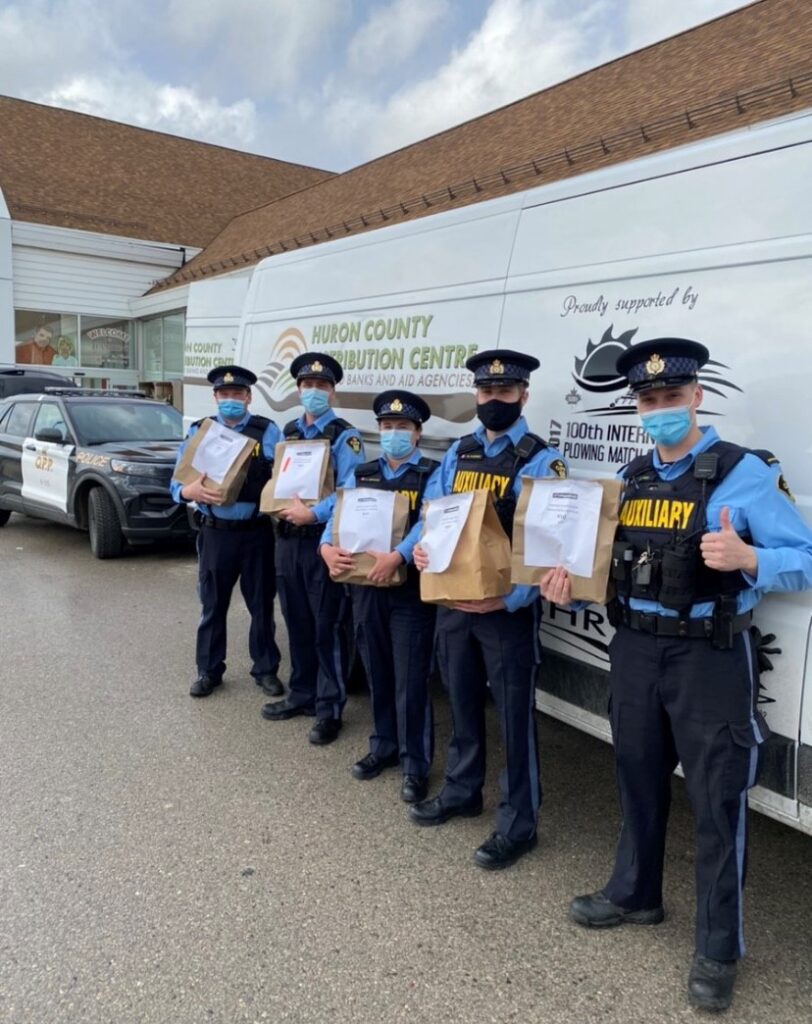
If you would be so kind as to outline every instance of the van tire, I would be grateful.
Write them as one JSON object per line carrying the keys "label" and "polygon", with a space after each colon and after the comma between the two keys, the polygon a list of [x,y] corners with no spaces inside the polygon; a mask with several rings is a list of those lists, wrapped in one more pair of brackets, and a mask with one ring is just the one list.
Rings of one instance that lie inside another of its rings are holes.
{"label": "van tire", "polygon": [[94,487],[90,492],[88,500],[88,528],[91,551],[97,559],[106,559],[119,557],[123,549],[124,541],[121,531],[120,519],[113,500],[103,487]]}
{"label": "van tire", "polygon": [[11,510],[0,509],[0,527],[4,527],[9,520],[11,514]]}

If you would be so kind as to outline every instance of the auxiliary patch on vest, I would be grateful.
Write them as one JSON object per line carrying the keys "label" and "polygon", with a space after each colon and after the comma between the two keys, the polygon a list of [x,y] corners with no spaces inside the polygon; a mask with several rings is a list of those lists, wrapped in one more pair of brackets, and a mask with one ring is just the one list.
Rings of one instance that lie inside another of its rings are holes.
{"label": "auxiliary patch on vest", "polygon": [[696,502],[671,499],[649,499],[634,499],[624,502],[620,510],[619,519],[622,525],[628,527],[641,527],[646,528],[687,530]]}
{"label": "auxiliary patch on vest", "polygon": [[509,475],[503,475],[473,470],[463,470],[458,468],[452,483],[452,493],[465,493],[480,489],[488,489],[494,492],[497,498],[504,498],[511,479]]}

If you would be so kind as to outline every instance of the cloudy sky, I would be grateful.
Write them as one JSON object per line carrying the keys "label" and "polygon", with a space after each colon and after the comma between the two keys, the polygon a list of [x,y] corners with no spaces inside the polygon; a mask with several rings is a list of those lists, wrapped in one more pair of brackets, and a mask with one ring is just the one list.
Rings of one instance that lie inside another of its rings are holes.
{"label": "cloudy sky", "polygon": [[747,0],[136,0],[0,0],[0,93],[315,166],[342,170],[529,94],[596,65],[741,6]]}

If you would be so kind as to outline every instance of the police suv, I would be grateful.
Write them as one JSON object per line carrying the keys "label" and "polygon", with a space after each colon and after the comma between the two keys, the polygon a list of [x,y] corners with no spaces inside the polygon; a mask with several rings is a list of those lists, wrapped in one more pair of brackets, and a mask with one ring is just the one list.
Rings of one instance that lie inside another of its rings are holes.
{"label": "police suv", "polygon": [[185,508],[172,501],[168,488],[183,430],[181,415],[168,404],[144,399],[140,394],[53,387],[40,394],[20,394],[0,402],[0,527],[5,525],[13,512],[69,524],[89,532],[91,550],[98,559],[120,556],[126,543],[190,536],[190,527]]}

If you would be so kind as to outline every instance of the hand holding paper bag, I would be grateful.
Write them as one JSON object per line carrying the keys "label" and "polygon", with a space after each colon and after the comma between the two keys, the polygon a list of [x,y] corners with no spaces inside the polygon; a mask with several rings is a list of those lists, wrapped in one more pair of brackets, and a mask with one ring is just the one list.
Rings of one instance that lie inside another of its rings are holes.
{"label": "hand holding paper bag", "polygon": [[[571,600],[603,603],[607,600],[612,546],[618,522],[618,506],[622,482],[618,480],[539,479],[523,478],[514,523],[511,578],[514,583],[539,585],[544,579],[545,590],[559,598],[553,602],[569,604]],[[551,568],[560,569],[554,576],[549,575]]]}

